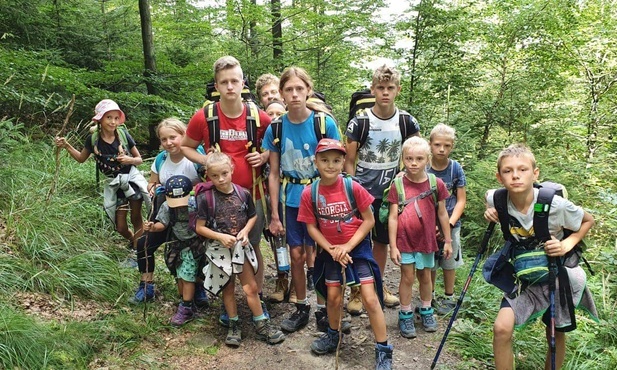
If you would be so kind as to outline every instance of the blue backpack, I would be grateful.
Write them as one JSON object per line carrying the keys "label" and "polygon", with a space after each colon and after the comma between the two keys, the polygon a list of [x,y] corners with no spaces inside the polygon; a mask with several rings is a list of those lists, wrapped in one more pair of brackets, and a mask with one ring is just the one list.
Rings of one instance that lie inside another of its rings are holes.
{"label": "blue backpack", "polygon": [[[160,173],[160,170],[168,155],[168,153],[166,150],[162,150],[155,158],[154,163],[157,173]],[[203,145],[199,145],[196,149],[199,154],[206,155]],[[198,174],[199,174],[201,167],[202,169],[202,164],[194,163],[195,168]]]}

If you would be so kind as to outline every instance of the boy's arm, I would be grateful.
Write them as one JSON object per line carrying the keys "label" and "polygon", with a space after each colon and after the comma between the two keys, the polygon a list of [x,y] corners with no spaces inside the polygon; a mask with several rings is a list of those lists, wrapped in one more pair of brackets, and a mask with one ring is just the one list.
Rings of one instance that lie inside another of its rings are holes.
{"label": "boy's arm", "polygon": [[280,154],[277,152],[272,152],[269,157],[270,171],[268,178],[268,189],[270,194],[271,214],[271,218],[269,228],[271,233],[275,235],[279,235],[284,231],[282,223],[280,219],[279,210],[278,205],[279,207],[280,179]]}
{"label": "boy's arm", "polygon": [[363,221],[352,237],[348,242],[343,245],[343,247],[348,254],[358,245],[359,245],[366,236],[371,231],[375,224],[374,214],[370,206],[361,212],[361,216]]}
{"label": "boy's arm", "polygon": [[196,140],[192,139],[186,135],[185,135],[182,142],[181,149],[184,156],[193,162],[201,165],[205,165],[205,160],[206,156],[198,152],[196,148],[198,147],[201,142]]}
{"label": "boy's arm", "polygon": [[395,265],[400,266],[401,264],[401,255],[399,249],[398,251],[396,236],[397,236],[398,222],[398,203],[391,203],[388,221],[388,231],[390,250],[390,257],[392,261]]}
{"label": "boy's arm", "polygon": [[458,221],[462,215],[464,211],[466,204],[466,187],[457,187],[456,190],[456,198],[457,200],[451,216],[449,218],[449,224],[453,227]]}
{"label": "boy's arm", "polygon": [[444,258],[449,259],[452,254],[452,247],[451,242],[452,244],[450,225],[448,214],[445,205],[445,200],[441,200],[438,204],[438,219],[440,223],[441,227],[442,235],[444,235],[445,240],[444,241]]}
{"label": "boy's arm", "polygon": [[167,227],[166,225],[158,221],[156,222],[149,221],[144,223],[144,231],[153,232],[161,232],[168,228]]}
{"label": "boy's arm", "polygon": [[359,143],[355,141],[348,140],[346,144],[346,151],[347,153],[345,157],[344,168],[345,173],[355,177],[356,166],[357,152],[359,147]]}
{"label": "boy's arm", "polygon": [[564,255],[573,249],[584,237],[594,224],[595,221],[592,215],[585,211],[584,213],[579,230],[571,234],[566,238],[560,241],[554,237],[545,243],[545,250],[547,255],[556,257]]}

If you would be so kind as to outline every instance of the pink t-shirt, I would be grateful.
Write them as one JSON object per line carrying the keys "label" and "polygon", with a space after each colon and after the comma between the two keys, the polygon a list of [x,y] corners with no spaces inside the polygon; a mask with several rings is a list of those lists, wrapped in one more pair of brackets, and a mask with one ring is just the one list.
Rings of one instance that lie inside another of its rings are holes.
{"label": "pink t-shirt", "polygon": [[[400,252],[415,252],[430,253],[438,251],[438,247],[435,234],[437,218],[433,194],[417,201],[422,216],[421,220],[418,216],[413,201],[406,205],[402,213],[398,218],[397,239],[397,246]],[[423,183],[414,183],[404,176],[403,181],[405,196],[405,200],[429,190],[430,186],[428,178]],[[446,199],[449,195],[446,187],[443,181],[439,178],[437,178],[438,201]],[[398,197],[394,183],[392,183],[388,196],[389,204],[398,203]]]}
{"label": "pink t-shirt", "polygon": [[[351,212],[352,208],[348,201],[345,191],[345,186],[342,177],[339,176],[338,180],[334,184],[327,186],[320,183],[318,189],[317,207],[319,214],[333,216],[343,216]],[[341,232],[338,231],[337,225],[340,225],[338,221],[319,218],[319,222],[318,226],[321,232],[329,242],[335,245],[343,244],[350,240],[363,221],[363,220],[354,215],[346,221],[340,221]],[[301,196],[301,200],[297,221],[309,224],[317,224],[317,220],[314,213],[311,194],[311,185],[307,185],[303,191]],[[374,199],[372,195],[358,183],[353,181],[352,191],[357,206],[360,213],[370,207]]]}
{"label": "pink t-shirt", "polygon": [[[235,166],[232,181],[252,192],[253,182],[251,167],[244,157],[248,154],[247,146],[248,142],[247,138],[246,121],[246,105],[243,112],[239,117],[231,119],[225,116],[220,107],[220,103],[216,103],[220,126],[220,147],[222,152],[228,154],[232,159]],[[193,116],[189,122],[186,133],[188,137],[196,141],[203,142],[206,149],[210,147],[208,126],[205,119],[204,109],[200,109]],[[260,125],[257,130],[257,134],[258,142],[254,144],[260,149],[265,131],[271,120],[267,113],[259,109]],[[256,177],[262,176],[262,168],[256,168]],[[260,192],[257,190],[256,199],[260,199]]]}

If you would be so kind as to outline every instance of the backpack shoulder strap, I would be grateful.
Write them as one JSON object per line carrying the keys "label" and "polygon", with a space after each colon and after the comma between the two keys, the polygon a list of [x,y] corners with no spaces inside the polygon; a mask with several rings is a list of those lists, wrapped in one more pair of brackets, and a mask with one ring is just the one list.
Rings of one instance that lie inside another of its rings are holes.
{"label": "backpack shoulder strap", "polygon": [[540,241],[546,241],[551,239],[548,224],[549,214],[552,201],[555,194],[555,189],[549,188],[540,188],[536,202],[534,205],[534,215],[533,222],[535,238]]}
{"label": "backpack shoulder strap", "polygon": [[402,142],[403,142],[409,137],[413,135],[419,131],[419,126],[416,120],[412,115],[405,111],[399,109],[399,126],[401,134]]}
{"label": "backpack shoulder strap", "polygon": [[359,213],[357,205],[354,194],[353,193],[353,180],[351,176],[343,176],[343,180],[347,199],[353,213],[354,212]]}
{"label": "backpack shoulder strap", "polygon": [[358,143],[358,148],[362,147],[366,142],[368,138],[369,130],[370,126],[370,122],[368,114],[365,109],[363,109],[358,111],[355,117],[358,127],[358,131],[360,135]]}
{"label": "backpack shoulder strap", "polygon": [[258,149],[257,144],[257,132],[260,125],[259,109],[255,103],[250,101],[245,102],[246,116],[247,143],[249,152],[252,152]]}
{"label": "backpack shoulder strap", "polygon": [[398,201],[399,207],[405,204],[406,199],[405,198],[405,194],[403,181],[401,176],[397,176],[394,180],[394,183],[398,198]]}
{"label": "backpack shoulder strap", "polygon": [[167,158],[167,152],[166,150],[162,150],[160,153],[159,152],[155,158],[154,164],[157,172],[158,173],[160,173],[160,170],[163,164]]}
{"label": "backpack shoulder strap", "polygon": [[239,198],[243,201],[241,202],[247,203],[250,195],[248,191],[245,191],[245,189],[234,183],[232,183],[234,190]]}
{"label": "backpack shoulder strap", "polygon": [[318,142],[323,138],[325,137],[326,133],[326,113],[322,112],[315,111],[314,114],[314,128],[316,137]]}
{"label": "backpack shoulder strap", "polygon": [[311,183],[311,200],[313,212],[315,216],[316,219],[320,218],[320,217],[317,204],[318,204],[318,192],[320,179],[317,179]]}
{"label": "backpack shoulder strap", "polygon": [[509,229],[509,216],[507,208],[507,189],[503,188],[495,190],[493,197],[493,203],[497,211],[500,222],[500,226],[505,240],[511,240],[512,236]]}
{"label": "backpack shoulder strap", "polygon": [[218,114],[218,110],[216,102],[212,102],[203,108],[204,114],[208,128],[208,132],[210,147],[214,147],[215,149],[220,150],[219,141],[220,143],[220,126]]}
{"label": "backpack shoulder strap", "polygon": [[280,151],[282,147],[282,142],[281,144],[282,136],[282,120],[280,117],[272,121],[270,125],[272,128],[273,139],[273,143],[279,150]]}
{"label": "backpack shoulder strap", "polygon": [[428,177],[429,181],[430,189],[433,197],[435,208],[437,208],[439,203],[438,199],[438,195],[437,180],[435,174],[431,173],[428,173]]}

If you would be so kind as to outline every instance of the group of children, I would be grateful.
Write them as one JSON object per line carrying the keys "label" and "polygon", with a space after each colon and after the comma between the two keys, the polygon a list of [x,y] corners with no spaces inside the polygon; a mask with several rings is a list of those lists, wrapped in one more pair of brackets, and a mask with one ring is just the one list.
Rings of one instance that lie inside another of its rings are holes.
{"label": "group of children", "polygon": [[[428,141],[419,137],[419,127],[414,118],[394,105],[401,88],[398,71],[383,65],[374,72],[370,92],[376,97],[374,106],[348,122],[344,145],[336,122],[323,105],[312,103],[313,81],[301,67],[288,67],[278,79],[270,74],[259,80],[256,89],[265,112],[260,109],[255,138],[262,150],[250,150],[247,141],[249,108],[240,97],[244,82],[241,66],[234,57],[220,58],[214,65],[215,85],[221,100],[217,102],[219,141],[213,144],[206,109],[197,111],[187,127],[177,120],[164,120],[156,130],[167,154],[165,168],[153,165],[149,184],[135,167],[142,162],[131,135],[119,129],[126,117],[115,102],[106,99],[95,107],[97,128],[79,153],[63,138],[56,138],[56,144],[81,163],[93,153],[107,180],[105,187],[105,205],[113,203],[111,215],[120,234],[136,246],[143,231],[152,240],[139,248],[141,281],[132,302],[142,302],[154,299],[153,270],[155,249],[165,241],[173,243],[165,248],[177,256],[172,264],[182,299],[171,322],[179,326],[195,317],[197,303],[207,304],[206,290],[214,295],[222,293],[224,309],[218,321],[229,329],[224,343],[238,347],[241,335],[235,296],[235,276],[239,278],[253,317],[257,338],[273,344],[285,341],[284,332],[295,332],[308,324],[310,309],[306,291],[314,287],[318,296],[317,326],[325,333],[309,346],[318,355],[334,352],[349,329],[341,320],[345,285],[352,288],[347,311],[358,313],[365,308],[375,337],[376,369],[391,369],[393,348],[388,342],[383,306],[400,306],[398,324],[401,337],[416,338],[412,292],[416,277],[419,283],[419,300],[415,305],[425,331],[434,332],[438,327],[434,312],[445,314],[454,309],[455,270],[463,264],[460,240],[460,221],[466,202],[466,179],[460,163],[448,158],[455,142],[455,129],[441,123],[433,128]],[[286,272],[279,270],[273,301],[282,302],[293,289],[296,310],[280,323],[282,331],[274,328],[263,300],[263,258],[258,245],[265,227],[272,235],[284,237],[291,253],[291,289]],[[508,212],[527,219],[534,202],[533,183],[539,174],[530,150],[505,150],[499,157],[497,179],[508,191]],[[568,222],[564,225],[553,223],[555,231],[565,227],[576,231],[562,241],[546,242],[545,249],[549,256],[564,256],[585,234],[594,222],[592,216],[565,200],[557,207]],[[495,323],[495,356],[497,369],[512,368],[512,330],[518,322],[516,299],[505,299]],[[383,278],[388,253],[393,264],[400,267],[399,299],[384,287]],[[157,210],[145,224],[141,218],[141,203],[155,198]],[[444,299],[435,300],[435,277],[438,266],[444,270]],[[559,365],[563,360],[565,338],[557,334]],[[199,183],[198,166],[204,166],[208,184]],[[382,203],[389,204],[387,221],[379,218]],[[494,208],[488,208],[485,218],[499,222]],[[266,183],[261,181],[264,164],[270,165]],[[135,233],[129,230],[126,219],[129,209]],[[206,148],[218,147],[205,153],[197,149],[202,142]],[[532,232],[530,224],[521,219],[521,226]],[[171,228],[171,233],[155,238]]]}

